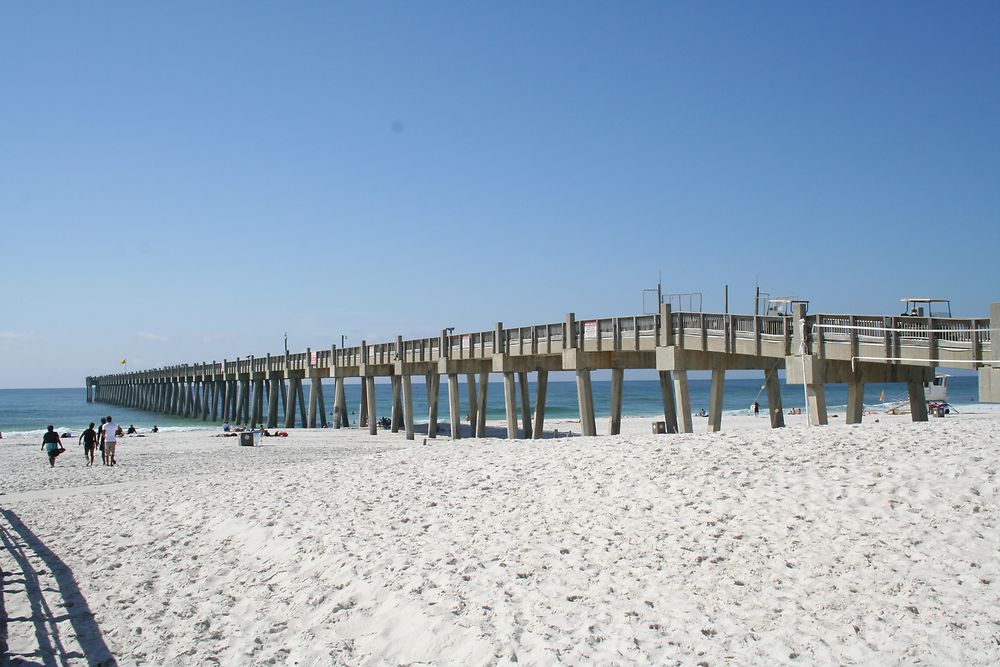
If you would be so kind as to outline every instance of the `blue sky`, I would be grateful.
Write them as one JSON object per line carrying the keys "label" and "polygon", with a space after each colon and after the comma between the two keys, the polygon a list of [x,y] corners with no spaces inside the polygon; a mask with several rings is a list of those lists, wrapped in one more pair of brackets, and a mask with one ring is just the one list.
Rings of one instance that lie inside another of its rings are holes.
{"label": "blue sky", "polygon": [[641,289],[653,286],[661,270],[666,291],[702,291],[705,310],[722,310],[723,286],[729,284],[731,311],[750,312],[755,279],[764,290],[809,298],[814,312],[896,313],[901,295],[950,296],[958,315],[986,316],[1000,283],[1000,4],[995,2],[693,3],[310,3],[11,3],[0,8],[0,223],[3,245],[0,387],[75,386],[127,356],[133,368],[279,351],[286,329],[292,349],[388,339],[434,335],[448,325],[464,331],[561,320],[571,310],[584,317],[630,314],[642,309]]}

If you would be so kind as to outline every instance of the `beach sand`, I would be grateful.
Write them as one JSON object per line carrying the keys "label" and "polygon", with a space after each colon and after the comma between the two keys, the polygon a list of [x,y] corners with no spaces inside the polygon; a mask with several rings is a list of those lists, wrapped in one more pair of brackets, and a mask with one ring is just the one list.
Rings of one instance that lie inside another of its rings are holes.
{"label": "beach sand", "polygon": [[[806,427],[802,416],[780,431],[766,429],[766,416],[726,418],[722,434],[651,435],[650,419],[625,419],[623,436],[549,438],[542,441],[415,439],[350,430],[297,430],[252,449],[205,432],[177,432],[125,439],[119,446],[120,466],[86,468],[74,442],[52,470],[37,445],[0,440],[0,561],[8,659],[45,664],[97,664],[112,657],[121,665],[394,664],[486,665],[613,664],[999,664],[1000,651],[1000,532],[998,528],[1000,418],[988,414],[951,416],[921,424],[879,415],[858,426]],[[546,427],[579,433],[579,424],[561,422]]]}

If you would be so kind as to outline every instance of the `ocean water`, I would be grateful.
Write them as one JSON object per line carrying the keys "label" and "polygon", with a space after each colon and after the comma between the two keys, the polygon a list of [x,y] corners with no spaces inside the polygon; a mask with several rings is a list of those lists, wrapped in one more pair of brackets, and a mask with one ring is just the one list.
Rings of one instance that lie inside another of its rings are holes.
{"label": "ocean water", "polygon": [[[97,403],[87,404],[85,388],[57,389],[0,389],[0,432],[5,437],[40,436],[50,423],[60,431],[78,434],[91,422],[99,423],[100,417],[110,415],[126,428],[131,424],[144,431],[155,425],[162,430],[182,430],[218,428],[222,423],[191,419]],[[623,415],[648,417],[663,414],[658,380],[625,380],[623,396]],[[766,391],[762,391],[762,381],[757,379],[730,379],[725,382],[724,409],[727,414],[745,414],[755,399],[759,401],[763,413],[767,408]],[[549,381],[546,405],[546,419],[579,419],[575,381]],[[959,410],[975,405],[978,400],[978,382],[975,376],[951,376],[948,387],[949,402]],[[885,391],[885,404],[907,401],[905,386],[898,384],[872,384],[865,387],[865,405],[876,406],[880,404],[880,393]],[[710,383],[707,379],[689,380],[692,411],[707,410]],[[502,383],[491,382],[488,391],[488,419],[499,420],[505,417]],[[610,381],[593,381],[595,409],[599,419],[608,414],[610,403]],[[781,381],[784,409],[805,407],[802,385],[786,385]],[[846,385],[827,385],[828,410],[833,414],[844,409],[847,395]],[[413,383],[413,399],[417,423],[426,422],[427,406],[425,387],[422,383]],[[345,387],[351,424],[357,425],[361,385],[348,383]],[[379,416],[390,415],[391,387],[387,384],[376,384],[377,412]],[[439,420],[447,421],[448,409],[446,383],[442,382],[439,405]],[[463,376],[460,386],[460,411],[463,418],[468,412],[467,391]],[[333,405],[333,383],[323,383],[327,413],[331,413]],[[529,382],[529,393],[533,402],[535,395],[535,385]]]}

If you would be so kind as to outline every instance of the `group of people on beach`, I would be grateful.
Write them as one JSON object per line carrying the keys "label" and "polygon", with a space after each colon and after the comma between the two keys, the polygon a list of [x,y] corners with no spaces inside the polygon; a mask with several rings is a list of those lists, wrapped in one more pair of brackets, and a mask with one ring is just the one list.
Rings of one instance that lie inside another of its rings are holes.
{"label": "group of people on beach", "polygon": [[[116,424],[111,416],[100,418],[100,427],[95,429],[95,423],[91,422],[86,430],[82,432],[77,441],[83,446],[86,463],[88,467],[94,465],[96,450],[100,451],[102,462],[105,466],[117,466],[116,454],[118,438],[123,437],[126,433],[120,425]],[[46,432],[43,436],[42,449],[46,451],[49,459],[50,467],[54,467],[57,457],[66,451],[59,434],[55,429],[53,425],[49,425]],[[130,425],[127,434],[137,434],[138,432],[134,425]],[[159,430],[155,425],[151,431],[155,434]]]}

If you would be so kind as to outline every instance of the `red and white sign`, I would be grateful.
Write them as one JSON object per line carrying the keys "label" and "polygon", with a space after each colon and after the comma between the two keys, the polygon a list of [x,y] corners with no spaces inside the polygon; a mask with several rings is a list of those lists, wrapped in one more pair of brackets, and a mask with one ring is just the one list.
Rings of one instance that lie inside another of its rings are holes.
{"label": "red and white sign", "polygon": [[586,321],[583,323],[584,327],[584,338],[593,340],[597,339],[598,335],[598,323],[595,319],[590,321]]}

